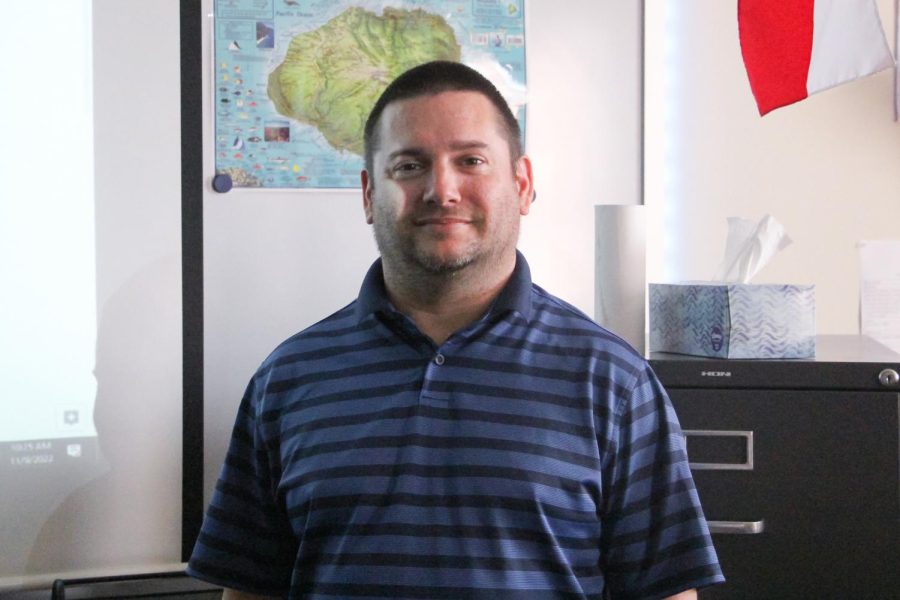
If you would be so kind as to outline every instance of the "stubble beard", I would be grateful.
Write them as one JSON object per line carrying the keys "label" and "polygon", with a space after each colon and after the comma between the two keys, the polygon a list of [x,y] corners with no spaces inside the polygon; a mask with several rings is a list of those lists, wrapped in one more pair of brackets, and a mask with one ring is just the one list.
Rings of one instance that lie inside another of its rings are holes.
{"label": "stubble beard", "polygon": [[[373,226],[374,238],[384,264],[410,284],[435,283],[436,278],[460,277],[467,270],[476,270],[480,264],[489,269],[491,263],[499,261],[510,246],[514,249],[517,244],[519,235],[519,216],[516,205],[511,205],[510,212],[506,217],[507,221],[496,230],[480,231],[480,235],[471,240],[449,258],[430,251],[418,243],[413,233],[404,233],[398,224],[396,215],[387,203],[381,203],[377,198],[373,201],[375,215]],[[479,229],[486,224],[476,219],[471,226]],[[409,223],[405,223],[406,228],[415,228]],[[503,236],[502,240],[496,239],[497,234]]]}
{"label": "stubble beard", "polygon": [[377,246],[384,262],[403,271],[408,277],[416,273],[434,276],[444,276],[458,273],[477,262],[481,254],[477,242],[470,243],[453,257],[442,257],[421,247],[412,237],[401,236],[391,224],[383,224],[386,222],[393,223],[389,220],[376,220],[374,227],[374,234]]}

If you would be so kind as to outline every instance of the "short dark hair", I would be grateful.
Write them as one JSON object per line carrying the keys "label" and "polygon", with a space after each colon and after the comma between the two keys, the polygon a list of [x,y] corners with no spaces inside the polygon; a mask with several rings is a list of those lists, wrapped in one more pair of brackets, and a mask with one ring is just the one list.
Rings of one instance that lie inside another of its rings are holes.
{"label": "short dark hair", "polygon": [[471,91],[480,93],[492,103],[499,113],[509,148],[511,160],[516,161],[523,153],[518,123],[507,102],[493,84],[476,70],[460,63],[449,61],[432,61],[409,69],[388,85],[376,102],[367,119],[364,131],[364,149],[365,167],[371,173],[373,169],[374,154],[378,146],[378,127],[380,118],[385,108],[393,102],[451,91]]}

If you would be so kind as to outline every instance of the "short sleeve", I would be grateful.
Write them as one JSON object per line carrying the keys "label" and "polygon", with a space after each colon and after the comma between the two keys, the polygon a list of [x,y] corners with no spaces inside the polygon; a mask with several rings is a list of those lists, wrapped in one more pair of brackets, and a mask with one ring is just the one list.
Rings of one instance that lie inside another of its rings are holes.
{"label": "short sleeve", "polygon": [[605,479],[610,485],[603,503],[603,526],[601,556],[608,586],[613,598],[661,598],[692,588],[699,588],[724,581],[688,465],[683,436],[672,406],[662,386],[646,363],[638,371],[629,393],[619,400],[614,416],[612,456]]}
{"label": "short sleeve", "polygon": [[298,546],[282,503],[278,502],[275,490],[278,459],[271,454],[260,434],[258,425],[259,403],[257,386],[260,379],[255,378],[248,387],[240,406],[226,458],[187,569],[189,575],[222,586],[262,595],[286,595],[290,587],[292,570]]}

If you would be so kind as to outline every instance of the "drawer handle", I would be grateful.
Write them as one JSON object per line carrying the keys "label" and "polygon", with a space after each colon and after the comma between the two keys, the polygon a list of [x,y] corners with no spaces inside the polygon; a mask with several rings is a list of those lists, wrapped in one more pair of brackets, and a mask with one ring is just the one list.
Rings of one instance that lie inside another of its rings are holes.
{"label": "drawer handle", "polygon": [[711,534],[761,534],[764,530],[764,520],[757,521],[708,521],[708,526]]}
{"label": "drawer handle", "polygon": [[702,430],[684,430],[683,435],[686,442],[688,437],[736,437],[744,439],[746,460],[742,463],[724,463],[702,462],[692,462],[689,455],[689,467],[693,470],[754,470],[754,454],[753,431]]}

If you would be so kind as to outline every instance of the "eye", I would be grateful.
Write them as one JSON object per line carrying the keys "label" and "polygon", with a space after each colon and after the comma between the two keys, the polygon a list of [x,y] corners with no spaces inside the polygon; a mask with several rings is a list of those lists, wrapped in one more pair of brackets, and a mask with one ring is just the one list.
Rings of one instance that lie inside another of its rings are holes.
{"label": "eye", "polygon": [[403,161],[397,163],[391,168],[391,172],[397,177],[408,177],[416,175],[424,169],[423,164],[417,161]]}
{"label": "eye", "polygon": [[467,166],[479,166],[485,164],[486,162],[482,157],[476,156],[467,156],[462,159],[462,163]]}

